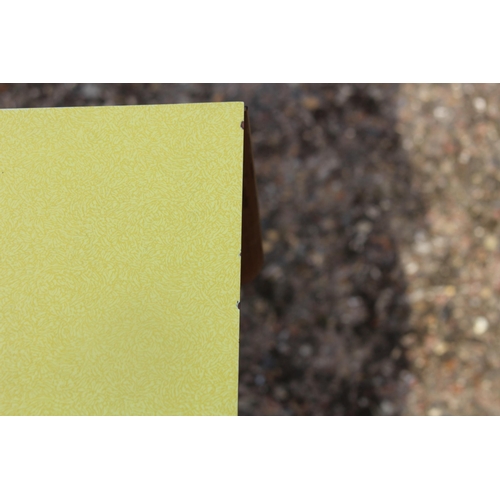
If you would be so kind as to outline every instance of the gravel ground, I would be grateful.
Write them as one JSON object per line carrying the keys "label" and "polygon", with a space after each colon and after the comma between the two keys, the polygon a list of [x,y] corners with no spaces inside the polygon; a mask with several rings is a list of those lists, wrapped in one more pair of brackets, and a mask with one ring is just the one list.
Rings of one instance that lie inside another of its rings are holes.
{"label": "gravel ground", "polygon": [[0,85],[0,107],[105,105],[243,100],[250,108],[266,261],[259,279],[243,288],[241,311],[240,415],[445,415],[500,414],[500,350],[498,294],[500,290],[500,201],[493,196],[500,184],[500,144],[499,140],[500,92],[499,85],[312,85],[244,84]]}

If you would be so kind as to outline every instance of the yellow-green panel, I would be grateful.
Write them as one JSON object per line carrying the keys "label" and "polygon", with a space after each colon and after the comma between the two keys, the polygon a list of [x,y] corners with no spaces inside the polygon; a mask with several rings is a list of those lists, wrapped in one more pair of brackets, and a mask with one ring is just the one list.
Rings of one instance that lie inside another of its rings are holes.
{"label": "yellow-green panel", "polygon": [[0,110],[0,415],[154,415],[237,414],[240,260],[244,105],[240,103]]}

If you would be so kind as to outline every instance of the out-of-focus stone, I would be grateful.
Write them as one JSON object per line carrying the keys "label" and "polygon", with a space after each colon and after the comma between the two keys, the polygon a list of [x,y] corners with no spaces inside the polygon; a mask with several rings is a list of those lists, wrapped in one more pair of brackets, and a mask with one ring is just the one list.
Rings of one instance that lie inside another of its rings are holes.
{"label": "out-of-focus stone", "polygon": [[484,334],[488,330],[489,324],[488,320],[484,317],[481,316],[476,318],[474,322],[473,329],[474,334],[479,336]]}

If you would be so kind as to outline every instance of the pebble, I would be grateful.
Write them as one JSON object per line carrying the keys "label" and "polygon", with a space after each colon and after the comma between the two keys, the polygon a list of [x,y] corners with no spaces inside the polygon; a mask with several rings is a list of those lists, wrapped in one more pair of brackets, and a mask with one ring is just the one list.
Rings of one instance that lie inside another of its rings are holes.
{"label": "pebble", "polygon": [[429,254],[432,250],[432,247],[430,243],[426,241],[420,241],[416,243],[415,247],[415,251],[420,254],[425,255]]}
{"label": "pebble", "polygon": [[407,264],[405,268],[408,275],[413,275],[417,273],[419,269],[419,268],[418,264],[412,261]]}
{"label": "pebble", "polygon": [[311,345],[307,344],[304,344],[300,346],[299,350],[299,354],[303,357],[309,357],[313,353],[313,349]]}
{"label": "pebble", "polygon": [[358,297],[350,297],[347,301],[348,306],[351,308],[357,308],[362,306],[362,300]]}
{"label": "pebble", "polygon": [[408,298],[410,303],[414,303],[422,301],[425,297],[425,291],[422,289],[417,289],[411,293]]}
{"label": "pebble", "polygon": [[384,414],[389,415],[393,413],[394,411],[394,406],[390,401],[384,400],[381,404],[381,410]]}
{"label": "pebble", "polygon": [[356,224],[356,228],[357,232],[365,234],[366,234],[372,231],[373,225],[371,222],[367,221],[361,221]]}
{"label": "pebble", "polygon": [[432,409],[431,407],[428,413],[429,416],[440,416],[442,415],[442,411],[438,408],[434,407]]}
{"label": "pebble", "polygon": [[409,138],[405,138],[403,141],[403,148],[408,151],[410,151],[413,147],[414,146],[413,141]]}
{"label": "pebble", "polygon": [[440,106],[435,108],[433,113],[435,118],[440,119],[438,120],[443,120],[447,118],[449,114],[448,109],[442,106]]}
{"label": "pebble", "polygon": [[460,154],[459,158],[459,162],[462,164],[468,164],[471,156],[468,150],[463,150]]}
{"label": "pebble", "polygon": [[377,207],[373,206],[370,206],[367,210],[366,212],[367,216],[371,218],[371,219],[375,219],[379,217],[380,215],[380,211]]}
{"label": "pebble", "polygon": [[391,358],[395,360],[397,360],[401,357],[402,351],[399,347],[397,347],[393,349],[391,353]]}
{"label": "pebble", "polygon": [[263,250],[264,253],[266,254],[270,253],[273,249],[274,245],[271,242],[267,241],[264,240],[262,244]]}
{"label": "pebble", "polygon": [[277,242],[279,239],[279,234],[277,230],[271,229],[266,231],[266,239],[270,240],[272,242]]}
{"label": "pebble", "polygon": [[435,346],[433,350],[436,355],[441,356],[444,354],[448,351],[448,347],[446,343],[441,341],[439,341]]}
{"label": "pebble", "polygon": [[415,362],[415,366],[420,369],[422,369],[426,364],[426,360],[422,357],[420,356],[416,358]]}
{"label": "pebble", "polygon": [[439,236],[435,236],[432,241],[432,245],[436,248],[441,249],[446,247],[447,243],[446,238]]}
{"label": "pebble", "polygon": [[310,111],[314,111],[320,108],[321,106],[321,102],[317,97],[310,95],[305,97],[302,101],[303,106]]}
{"label": "pebble", "polygon": [[488,320],[485,317],[481,316],[476,318],[473,326],[473,330],[474,334],[479,336],[482,335],[488,330],[489,324]]}
{"label": "pebble", "polygon": [[481,113],[485,111],[487,106],[486,100],[485,99],[480,97],[475,97],[473,103],[476,110],[477,111]]}
{"label": "pebble", "polygon": [[484,243],[484,245],[487,250],[492,251],[496,250],[498,247],[498,241],[495,235],[489,235],[485,238]]}
{"label": "pebble", "polygon": [[101,93],[101,89],[99,85],[90,83],[88,84],[84,84],[81,89],[81,92],[84,97],[90,99],[94,99],[99,97]]}

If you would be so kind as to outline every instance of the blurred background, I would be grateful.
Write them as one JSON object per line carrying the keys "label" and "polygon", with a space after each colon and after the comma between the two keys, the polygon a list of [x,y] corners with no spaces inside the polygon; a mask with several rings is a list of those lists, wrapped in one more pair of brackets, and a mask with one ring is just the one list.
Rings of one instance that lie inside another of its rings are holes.
{"label": "blurred background", "polygon": [[248,415],[500,415],[500,332],[499,328],[500,254],[500,149],[499,132],[500,86],[492,84],[410,84],[398,85],[352,84],[0,84],[0,108],[57,106],[118,105],[242,100],[249,106],[266,263],[258,279],[242,289],[239,413]]}

